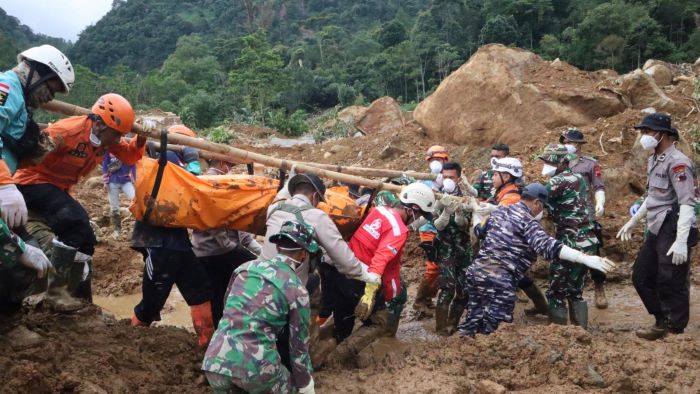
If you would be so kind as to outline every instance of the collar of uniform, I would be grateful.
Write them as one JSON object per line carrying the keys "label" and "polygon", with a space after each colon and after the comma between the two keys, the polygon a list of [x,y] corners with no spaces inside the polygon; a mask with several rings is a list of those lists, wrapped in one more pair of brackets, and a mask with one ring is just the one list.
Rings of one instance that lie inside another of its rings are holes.
{"label": "collar of uniform", "polygon": [[662,153],[656,157],[655,161],[661,162],[665,161],[666,157],[670,156],[677,150],[674,143]]}
{"label": "collar of uniform", "polygon": [[292,199],[295,200],[295,199],[300,200],[309,205],[311,205],[311,201],[308,198],[308,197],[302,194],[295,194]]}

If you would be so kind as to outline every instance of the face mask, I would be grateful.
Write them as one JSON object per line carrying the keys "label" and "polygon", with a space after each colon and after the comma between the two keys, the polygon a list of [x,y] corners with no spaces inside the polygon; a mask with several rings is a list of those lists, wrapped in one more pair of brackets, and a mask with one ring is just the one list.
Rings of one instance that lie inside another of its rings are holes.
{"label": "face mask", "polygon": [[93,145],[93,147],[99,147],[101,144],[101,142],[98,136],[92,132],[91,131],[90,137],[89,137],[91,145]]}
{"label": "face mask", "polygon": [[543,166],[542,173],[543,176],[550,177],[556,174],[557,167],[548,164],[544,164]]}
{"label": "face mask", "polygon": [[544,217],[543,216],[544,211],[542,211],[533,218],[537,221],[542,221],[540,220]]}
{"label": "face mask", "polygon": [[451,179],[444,179],[443,182],[442,188],[445,193],[452,194],[456,191],[457,186],[455,182]]}
{"label": "face mask", "polygon": [[640,143],[643,148],[643,149],[648,150],[656,148],[659,142],[653,136],[649,135],[643,135],[640,140]]}
{"label": "face mask", "polygon": [[577,149],[577,147],[575,145],[571,144],[565,144],[565,148],[566,147],[568,152],[574,154],[572,153],[576,153]]}
{"label": "face mask", "polygon": [[442,170],[442,163],[436,160],[432,160],[429,165],[430,167],[431,173],[435,174],[439,174]]}

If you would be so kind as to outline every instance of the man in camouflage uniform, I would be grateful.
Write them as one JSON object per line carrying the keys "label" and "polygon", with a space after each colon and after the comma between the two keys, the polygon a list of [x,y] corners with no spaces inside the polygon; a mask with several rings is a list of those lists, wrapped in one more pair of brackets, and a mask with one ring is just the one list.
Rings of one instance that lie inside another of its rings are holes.
{"label": "man in camouflage uniform", "polygon": [[[459,320],[466,307],[468,299],[466,288],[466,269],[471,262],[472,254],[470,240],[470,225],[471,214],[464,211],[462,204],[454,203],[443,205],[441,200],[436,206],[436,218],[433,223],[438,232],[436,238],[437,257],[436,261],[439,267],[438,286],[440,290],[435,311],[436,325],[436,333],[443,335],[450,335],[456,331]],[[442,170],[443,184],[440,191],[448,195],[462,196],[462,192],[457,185],[461,177],[461,166],[455,162],[444,163]]]}
{"label": "man in camouflage uniform", "polygon": [[[310,313],[308,292],[296,271],[310,255],[319,249],[313,235],[314,229],[308,225],[287,220],[281,227],[278,233],[270,236],[268,241],[277,245],[278,254],[270,259],[258,259],[236,270],[237,275],[228,292],[224,314],[206,352],[202,367],[212,388],[215,393],[235,393],[239,392],[262,393],[314,393],[311,361],[308,350]],[[289,330],[289,365],[284,365],[285,355],[281,355],[277,346],[277,340],[286,326]]]}
{"label": "man in camouflage uniform", "polygon": [[501,322],[512,322],[518,281],[522,278],[539,254],[550,260],[559,259],[581,264],[603,270],[608,270],[614,267],[613,263],[599,257],[586,255],[567,246],[562,242],[551,237],[541,228],[539,223],[548,200],[548,189],[540,184],[530,184],[523,189],[521,201],[515,204],[496,208],[487,220],[485,226],[485,239],[474,262],[467,270],[467,290],[470,296],[467,319],[459,326],[460,336],[473,336],[478,333],[487,334],[495,331]]}
{"label": "man in camouflage uniform", "polygon": [[[551,177],[547,183],[550,209],[548,211],[555,225],[557,239],[570,247],[588,254],[598,254],[599,241],[595,234],[595,228],[590,208],[588,184],[583,176],[572,172],[568,164],[574,157],[563,144],[548,144],[538,158],[544,162],[542,175]],[[587,268],[581,264],[572,264],[555,259],[550,262],[549,277],[550,286],[547,292],[550,321],[557,324],[567,324],[567,302],[572,323],[586,328],[588,317],[587,303],[582,296],[584,281]]]}
{"label": "man in camouflage uniform", "polygon": [[[575,128],[569,128],[561,133],[559,142],[565,145],[570,153],[574,153],[578,156],[570,162],[570,167],[572,172],[583,175],[589,186],[589,211],[595,213],[595,218],[598,219],[602,217],[604,213],[605,199],[605,187],[603,178],[602,169],[598,161],[590,157],[582,155],[580,151],[583,145],[587,143],[582,132]],[[602,272],[591,270],[591,277],[595,285],[595,304],[598,309],[605,309],[609,306],[605,292],[605,283],[606,277]],[[602,228],[598,222],[594,221],[596,228],[596,234],[599,239],[601,249],[603,244],[602,235]]]}

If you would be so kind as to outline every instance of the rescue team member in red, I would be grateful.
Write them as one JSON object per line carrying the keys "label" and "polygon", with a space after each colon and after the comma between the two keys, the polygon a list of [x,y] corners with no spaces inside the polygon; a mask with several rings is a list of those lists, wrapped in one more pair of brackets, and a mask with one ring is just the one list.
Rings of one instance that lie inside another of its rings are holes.
{"label": "rescue team member in red", "polygon": [[[381,206],[372,209],[349,243],[350,249],[368,268],[369,275],[375,275],[381,278],[381,285],[350,279],[338,273],[335,279],[336,286],[331,290],[336,292],[334,299],[333,312],[335,324],[334,340],[339,344],[329,356],[330,363],[344,363],[348,361],[386,331],[388,316],[386,303],[399,296],[401,287],[400,278],[401,257],[408,234],[407,225],[420,216],[429,215],[434,211],[435,197],[430,187],[421,183],[414,183],[405,187],[399,197],[402,205],[395,207]],[[363,325],[352,333],[356,317],[362,321]]]}
{"label": "rescue team member in red", "polygon": [[28,209],[39,215],[48,225],[62,243],[79,251],[76,261],[86,263],[83,279],[87,282],[81,291],[74,296],[91,300],[91,293],[89,281],[90,259],[94,252],[95,237],[86,211],[69,193],[70,189],[83,177],[92,171],[102,162],[104,154],[108,151],[127,165],[135,164],[143,155],[146,139],[140,136],[127,142],[120,138],[130,132],[134,121],[135,115],[131,105],[125,98],[117,94],[111,93],[101,96],[93,106],[89,115],[72,117],[60,120],[50,125],[47,130],[55,148],[40,164],[18,170],[13,178],[24,198]]}

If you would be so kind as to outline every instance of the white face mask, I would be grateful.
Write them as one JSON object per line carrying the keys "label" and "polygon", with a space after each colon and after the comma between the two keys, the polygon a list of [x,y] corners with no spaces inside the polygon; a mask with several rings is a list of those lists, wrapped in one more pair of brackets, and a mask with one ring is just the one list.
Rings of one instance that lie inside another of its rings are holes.
{"label": "white face mask", "polygon": [[557,167],[545,163],[543,166],[542,173],[543,176],[550,177],[556,174]]}
{"label": "white face mask", "polygon": [[541,220],[543,217],[544,211],[542,211],[533,218],[537,221],[541,221]]}
{"label": "white face mask", "polygon": [[434,160],[432,161],[431,161],[429,165],[430,167],[431,173],[435,174],[439,174],[442,170],[442,164],[440,161]]}
{"label": "white face mask", "polygon": [[442,188],[445,193],[452,194],[456,192],[457,186],[455,182],[451,179],[444,179],[443,182]]}
{"label": "white face mask", "polygon": [[566,147],[568,152],[574,154],[572,153],[576,153],[577,149],[576,145],[570,144],[565,144],[565,148]]}
{"label": "white face mask", "polygon": [[99,147],[101,144],[99,137],[92,132],[91,132],[89,137],[91,145],[92,145],[95,147]]}
{"label": "white face mask", "polygon": [[653,136],[649,135],[643,135],[640,140],[640,143],[643,148],[643,149],[648,150],[656,148],[659,142]]}

